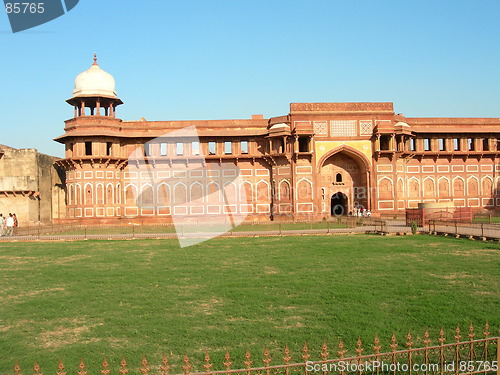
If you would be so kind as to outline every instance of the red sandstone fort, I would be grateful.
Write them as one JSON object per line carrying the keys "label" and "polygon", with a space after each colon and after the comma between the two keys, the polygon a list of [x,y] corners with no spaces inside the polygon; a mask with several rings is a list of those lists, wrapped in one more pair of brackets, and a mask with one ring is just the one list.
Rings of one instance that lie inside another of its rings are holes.
{"label": "red sandstone fort", "polygon": [[[74,107],[74,116],[65,122],[64,134],[54,140],[65,145],[65,157],[54,162],[61,173],[61,189],[56,204],[52,204],[52,219],[56,221],[111,222],[125,218],[158,221],[170,220],[173,216],[221,215],[228,212],[245,215],[247,220],[316,219],[346,214],[360,207],[371,210],[372,214],[401,212],[408,208],[417,207],[418,203],[449,202],[450,206],[470,207],[476,210],[500,210],[500,118],[410,118],[394,112],[393,103],[291,103],[289,114],[266,119],[259,114],[247,119],[190,121],[125,121],[117,118],[117,107],[123,103],[117,96],[113,77],[101,69],[94,58],[93,66],[76,77],[73,96],[66,102]],[[132,163],[129,156],[138,150],[143,158]],[[196,137],[182,131],[189,127],[196,129]],[[229,166],[237,173],[221,170],[222,165]],[[5,188],[3,197],[12,197],[12,192]],[[229,203],[226,196],[234,198]]]}

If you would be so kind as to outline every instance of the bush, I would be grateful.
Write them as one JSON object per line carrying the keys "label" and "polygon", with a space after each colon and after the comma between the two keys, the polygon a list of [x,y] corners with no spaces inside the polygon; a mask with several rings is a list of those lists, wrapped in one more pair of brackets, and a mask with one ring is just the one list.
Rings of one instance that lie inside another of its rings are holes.
{"label": "bush", "polygon": [[413,235],[417,234],[418,227],[416,222],[414,220],[411,225],[411,231]]}

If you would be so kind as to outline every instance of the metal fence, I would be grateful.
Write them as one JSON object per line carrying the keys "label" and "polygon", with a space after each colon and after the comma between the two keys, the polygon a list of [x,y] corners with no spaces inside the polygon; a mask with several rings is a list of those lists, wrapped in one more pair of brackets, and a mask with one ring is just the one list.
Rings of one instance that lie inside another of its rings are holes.
{"label": "metal fence", "polygon": [[[221,364],[213,362],[207,350],[202,363],[194,363],[186,354],[174,364],[165,354],[157,363],[143,356],[140,368],[130,368],[125,358],[111,365],[105,357],[98,372],[102,375],[119,374],[160,374],[164,375],[177,374],[189,375],[216,374],[266,375],[317,374],[345,375],[404,374],[415,375],[500,374],[499,364],[500,356],[500,337],[492,337],[488,323],[486,323],[481,338],[477,338],[472,323],[464,334],[457,326],[448,344],[443,328],[439,333],[439,338],[431,339],[427,329],[420,339],[408,333],[403,342],[399,343],[394,334],[385,345],[376,335],[373,343],[365,344],[359,338],[355,347],[348,349],[341,339],[335,348],[330,348],[325,341],[319,350],[311,350],[305,342],[301,351],[293,354],[287,345],[281,352],[271,353],[266,347],[260,359],[255,359],[248,350],[240,362],[235,362],[227,350]],[[69,373],[75,372],[79,375],[90,375],[82,358],[77,369],[70,369]],[[68,375],[66,368],[62,360],[59,360],[56,375]],[[43,371],[35,361],[33,375],[41,375]],[[14,369],[14,375],[23,375],[22,370],[16,362]]]}
{"label": "metal fence", "polygon": [[[42,238],[68,236],[77,236],[87,238],[101,237],[105,238],[112,237],[141,238],[158,235],[167,238],[173,238],[177,237],[176,228],[173,223],[155,224],[145,224],[131,223],[118,225],[114,224],[106,225],[60,224],[39,225],[16,228],[15,235],[19,240],[25,237]],[[245,222],[229,230],[225,236],[240,236],[266,234],[272,235],[293,234],[312,234],[361,231],[374,229],[374,225],[379,225],[380,220],[366,217],[341,217],[328,220],[314,221],[307,221]],[[194,221],[190,224],[182,226],[181,230],[187,233],[199,234],[205,232],[209,233],[227,225],[231,226],[227,223],[214,221],[213,227],[205,222],[201,223]]]}
{"label": "metal fence", "polygon": [[450,235],[475,237],[483,239],[500,239],[500,224],[489,224],[485,223],[469,224],[456,221],[452,222],[448,221],[430,220],[427,225],[428,232],[433,234],[442,233]]}
{"label": "metal fence", "polygon": [[[158,224],[145,224],[132,223],[117,225],[92,225],[70,224],[57,224],[17,227],[13,237],[0,237],[0,241],[66,240],[89,239],[109,239],[176,238],[180,236],[213,238],[213,233],[229,223],[214,221],[213,225],[204,223],[194,223],[177,228],[172,223]],[[245,222],[229,230],[222,235],[226,237],[236,237],[327,234],[368,233],[393,234],[412,234],[412,228],[405,219],[385,219],[370,217],[340,217],[327,220],[315,221],[305,221]],[[416,228],[418,233],[439,233],[458,236],[473,237],[484,239],[500,239],[500,223],[491,222],[467,223],[455,221],[428,220],[426,224],[421,225]]]}

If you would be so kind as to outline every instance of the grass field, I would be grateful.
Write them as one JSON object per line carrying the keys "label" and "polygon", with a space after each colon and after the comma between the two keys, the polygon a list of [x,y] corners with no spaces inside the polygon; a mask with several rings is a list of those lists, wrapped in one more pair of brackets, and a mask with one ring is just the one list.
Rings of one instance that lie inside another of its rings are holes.
{"label": "grass field", "polygon": [[[304,341],[317,352],[324,339],[328,340],[333,354],[341,336],[353,355],[353,344],[358,336],[365,340],[367,349],[376,332],[382,338],[383,350],[388,350],[388,341],[393,330],[402,348],[407,330],[412,330],[416,347],[421,344],[422,334],[427,326],[435,339],[440,326],[446,329],[446,337],[452,340],[452,331],[459,323],[464,329],[473,321],[480,335],[484,321],[490,321],[492,334],[498,334],[500,323],[500,245],[491,243],[431,236],[390,237],[359,235],[355,236],[322,236],[214,239],[182,250],[174,240],[95,241],[0,244],[0,374],[11,373],[16,359],[27,374],[36,359],[46,374],[54,373],[59,357],[64,359],[67,369],[73,373],[80,357],[85,359],[90,373],[95,373],[105,354],[114,368],[124,354],[131,367],[138,367],[143,353],[157,363],[164,352],[179,364],[181,355],[188,352],[195,362],[201,362],[205,350],[209,349],[215,362],[221,362],[225,348],[229,348],[235,363],[234,367],[241,366],[244,349],[250,348],[259,366],[263,347],[268,346],[279,362],[282,355],[278,350],[288,343],[299,362],[298,354]],[[183,372],[177,365],[171,373]]]}
{"label": "grass field", "polygon": [[[43,227],[42,235],[99,235],[108,234],[112,235],[117,234],[152,234],[175,233],[176,230],[173,224],[167,225],[131,225],[123,224],[119,226],[90,226],[73,228],[54,226]],[[360,218],[342,218],[342,220],[336,220],[313,222],[267,222],[245,223],[238,225],[231,230],[234,232],[242,232],[271,231],[304,230],[350,228],[364,223],[369,224],[371,220]],[[201,230],[207,232],[221,231],[221,223],[213,223],[209,224],[203,223],[182,226],[185,231],[192,232],[198,232]],[[20,234],[23,235],[38,235],[37,227],[33,227],[28,230],[26,227]]]}
{"label": "grass field", "polygon": [[474,217],[472,221],[474,223],[491,223],[496,224],[500,223],[500,216],[494,216],[490,217]]}

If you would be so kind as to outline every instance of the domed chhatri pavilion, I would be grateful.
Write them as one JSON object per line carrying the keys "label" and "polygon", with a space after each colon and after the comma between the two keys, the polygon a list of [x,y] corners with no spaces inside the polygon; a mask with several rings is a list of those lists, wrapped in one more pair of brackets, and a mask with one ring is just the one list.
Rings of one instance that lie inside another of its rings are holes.
{"label": "domed chhatri pavilion", "polygon": [[[56,162],[66,173],[67,204],[60,216],[66,221],[111,222],[119,219],[161,221],[177,216],[221,215],[228,212],[243,215],[255,220],[314,219],[345,214],[360,207],[371,210],[373,214],[392,213],[415,207],[420,203],[445,202],[461,207],[471,207],[475,210],[500,210],[500,118],[410,118],[394,112],[392,103],[292,103],[288,114],[267,119],[255,114],[250,119],[187,121],[124,121],[116,117],[116,108],[123,103],[116,94],[114,78],[100,68],[94,55],[94,64],[76,77],[73,95],[67,102],[74,107],[74,118],[65,121],[65,133],[54,140],[66,145],[65,158]],[[131,162],[130,157],[138,148],[142,157]],[[186,129],[195,127],[195,133],[186,133]],[[223,165],[232,167],[232,171],[220,169]],[[231,203],[226,200],[227,195],[236,198]]]}

